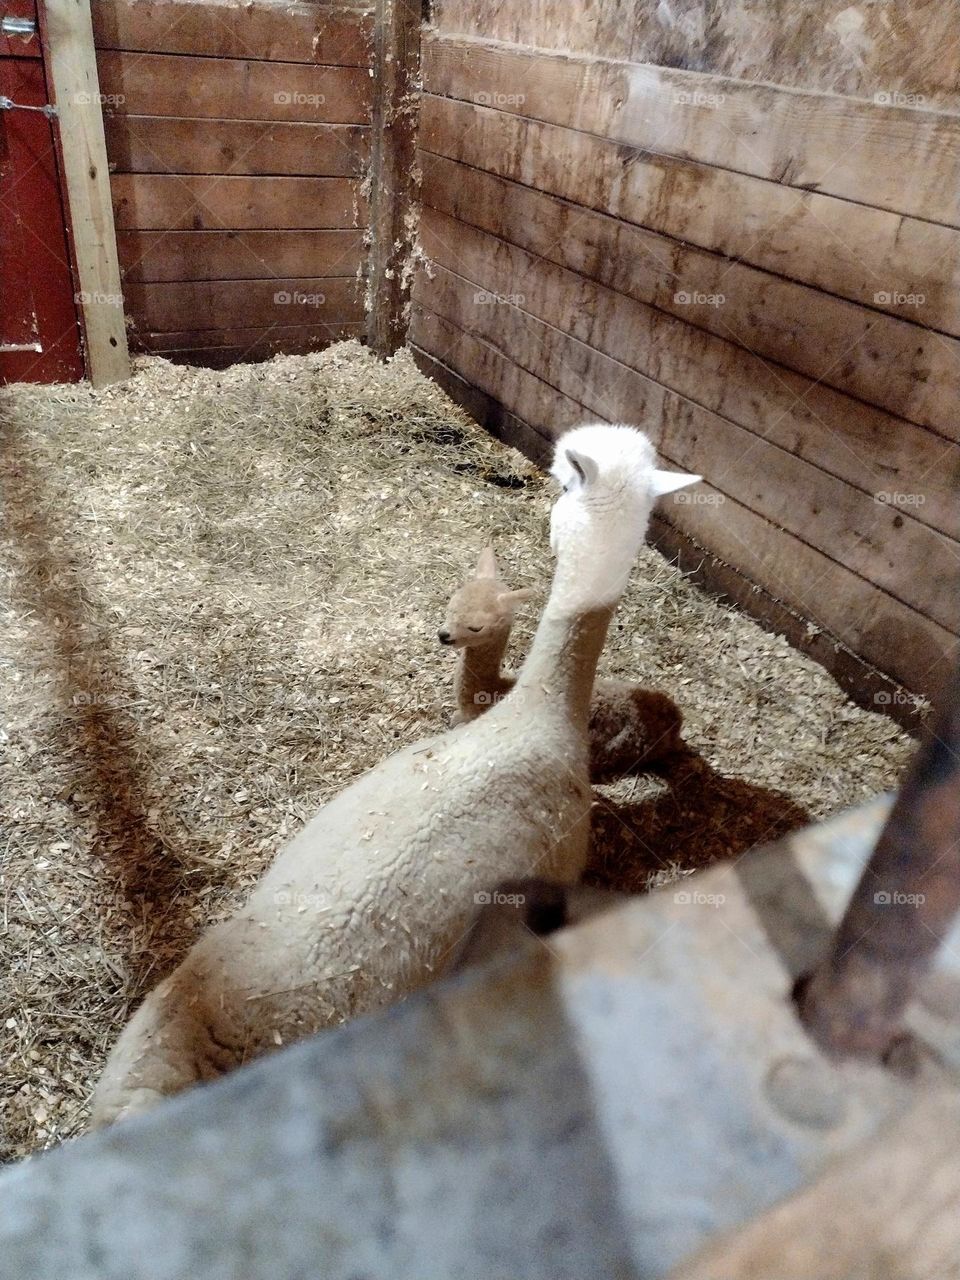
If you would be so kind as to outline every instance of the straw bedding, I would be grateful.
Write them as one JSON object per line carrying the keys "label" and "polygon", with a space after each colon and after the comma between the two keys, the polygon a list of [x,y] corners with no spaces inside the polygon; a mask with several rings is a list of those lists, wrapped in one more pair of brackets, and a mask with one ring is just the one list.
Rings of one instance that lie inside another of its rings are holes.
{"label": "straw bedding", "polygon": [[[491,535],[510,583],[547,589],[551,568],[547,539],[549,485],[524,459],[484,434],[401,354],[385,367],[350,342],[316,354],[214,372],[143,359],[129,384],[99,392],[83,387],[16,387],[0,393],[3,603],[0,612],[0,783],[3,787],[0,949],[4,1148],[7,1159],[46,1147],[83,1129],[91,1084],[131,1007],[210,922],[230,912],[286,839],[326,800],[393,749],[446,725],[452,708],[452,656],[435,643],[445,601]],[[644,552],[604,654],[604,673],[640,678],[669,692],[684,709],[690,752],[656,775],[641,775],[597,792],[592,881],[636,892],[892,786],[910,751],[909,739],[888,720],[853,707],[823,670],[741,616],[704,596],[653,551]],[[524,651],[538,610],[527,607],[514,635],[514,659]]]}

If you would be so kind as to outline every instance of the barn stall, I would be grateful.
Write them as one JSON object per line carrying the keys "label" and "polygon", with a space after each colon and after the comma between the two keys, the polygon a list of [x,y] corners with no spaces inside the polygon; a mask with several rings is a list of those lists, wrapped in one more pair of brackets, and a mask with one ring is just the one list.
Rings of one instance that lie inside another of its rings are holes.
{"label": "barn stall", "polygon": [[[94,103],[58,92],[61,164],[86,369],[94,384],[19,385],[4,393],[5,548],[10,589],[5,626],[9,848],[5,876],[5,938],[10,987],[5,1083],[8,1154],[19,1157],[84,1129],[91,1084],[128,1013],[210,921],[229,916],[283,843],[324,802],[392,750],[449,724],[453,665],[434,643],[446,600],[492,535],[510,584],[546,590],[551,571],[545,523],[551,491],[539,468],[561,430],[586,419],[640,423],[668,466],[701,473],[706,483],[663,503],[604,655],[602,671],[664,689],[684,711],[687,751],[664,767],[595,790],[589,885],[635,894],[740,854],[896,786],[955,655],[958,461],[956,417],[957,69],[944,10],[918,3],[914,22],[889,6],[591,6],[437,3],[422,28],[420,8],[94,1],[88,38],[63,59],[54,4],[46,5],[48,83],[97,73]],[[104,162],[78,167],[70,135],[82,110],[86,145]],[[516,661],[529,643],[536,606],[514,632]]]}

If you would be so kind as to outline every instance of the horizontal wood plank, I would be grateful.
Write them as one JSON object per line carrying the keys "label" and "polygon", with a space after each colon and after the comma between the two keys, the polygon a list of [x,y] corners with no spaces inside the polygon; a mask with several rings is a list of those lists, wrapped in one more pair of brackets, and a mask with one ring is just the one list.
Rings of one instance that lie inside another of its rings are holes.
{"label": "horizontal wood plank", "polygon": [[960,231],[813,193],[801,193],[768,181],[629,148],[607,140],[509,115],[478,105],[427,96],[423,104],[420,146],[426,151],[490,171],[694,245],[944,332],[960,335]]}
{"label": "horizontal wood plank", "polygon": [[[623,363],[538,320],[524,307],[487,301],[490,291],[439,266],[418,276],[415,297],[436,314],[509,354],[518,366],[611,421],[632,422],[644,427],[659,449],[688,471],[702,474],[714,489],[787,531],[956,634],[960,634],[960,546],[910,516],[823,472],[819,467],[675,393]],[[684,492],[675,502],[682,505],[692,499]]]}
{"label": "horizontal wood plank", "polygon": [[254,363],[269,359],[278,354],[303,354],[324,348],[335,342],[363,338],[364,326],[359,322],[334,322],[326,324],[298,326],[278,326],[265,331],[263,327],[194,332],[140,334],[137,339],[137,349],[162,355],[173,362],[220,369],[236,363]]}
{"label": "horizontal wood plank", "polygon": [[202,55],[209,57],[343,65],[371,65],[372,16],[369,11],[328,4],[220,3],[214,0],[92,0],[95,43],[99,49]]}
{"label": "horizontal wood plank", "polygon": [[221,328],[210,330],[186,330],[175,332],[144,332],[139,335],[139,343],[143,349],[165,354],[179,350],[215,350],[221,348],[244,348],[254,343],[277,350],[287,350],[282,344],[291,343],[299,344],[305,351],[329,344],[331,333],[350,330],[349,336],[357,336],[358,321],[304,324],[277,325],[266,331],[260,326],[252,328]]}
{"label": "horizontal wood plank", "polygon": [[132,317],[137,331],[179,333],[204,330],[283,327],[362,321],[363,305],[359,283],[351,278],[316,279],[234,280],[199,282],[173,282],[127,285],[125,291],[125,310]]}
{"label": "horizontal wood plank", "polygon": [[116,174],[111,181],[117,230],[244,229],[349,228],[365,224],[367,209],[356,180],[339,178],[143,175]]}
{"label": "horizontal wood plank", "polygon": [[489,102],[499,109],[660,152],[954,226],[960,225],[960,116],[794,90],[650,65],[557,55],[466,39],[433,37],[423,43],[424,86],[427,92],[471,102]]}
{"label": "horizontal wood plank", "polygon": [[373,81],[367,68],[314,66],[218,58],[214,64],[207,58],[147,53],[131,53],[103,50],[97,57],[100,88],[112,113],[122,117],[148,115],[247,120],[275,120],[366,124],[370,117]]}
{"label": "horizontal wood plank", "polygon": [[[768,521],[723,494],[721,503],[675,503],[661,512],[667,520],[793,609],[912,691],[921,694],[940,686],[947,674],[957,644],[953,635],[790,534],[774,529]],[[549,438],[583,421],[587,413],[604,418],[595,405],[585,405],[519,368],[503,352],[415,303],[410,339]],[[717,491],[703,485],[702,498]],[[664,454],[668,463],[681,465],[676,459]]]}
{"label": "horizontal wood plank", "polygon": [[[960,540],[960,449],[937,435],[788,370],[729,340],[685,322],[685,308],[672,305],[672,254],[664,271],[644,232],[480,171],[424,158],[425,191],[433,205],[422,212],[421,239],[425,254],[502,297],[521,293],[523,309],[700,404],[728,418],[874,496],[885,495],[940,532]],[[622,293],[588,278],[592,271],[622,289]],[[526,248],[506,242],[510,235]]]}
{"label": "horizontal wood plank", "polygon": [[127,231],[118,233],[118,249],[123,279],[130,282],[242,279],[307,278],[357,275],[363,260],[363,230],[285,231],[245,231]]}
{"label": "horizontal wood plank", "polygon": [[368,126],[249,121],[232,121],[151,116],[106,116],[104,121],[108,156],[112,171],[139,173],[171,173],[316,176],[361,176],[369,153],[369,130]]}
{"label": "horizontal wood plank", "polygon": [[[730,565],[726,564],[668,522],[655,509],[647,540],[703,589],[755,619],[767,630],[785,637],[791,645],[820,663],[857,704],[873,711],[882,710],[914,735],[922,729],[922,709],[904,687],[828,634],[810,626],[808,621]],[[493,435],[547,468],[552,450],[547,438],[420,346],[410,346],[417,366]]]}
{"label": "horizontal wood plank", "polygon": [[939,0],[896,0],[896,4],[851,6],[848,0],[817,0],[816,5],[800,3],[755,4],[755,0],[725,0],[721,6],[706,0],[688,0],[667,5],[644,0],[594,0],[590,5],[570,4],[568,0],[536,0],[492,5],[486,0],[435,0],[431,21],[442,35],[465,35],[510,43],[769,82],[790,87],[873,99],[876,95],[950,109],[960,108],[960,45],[957,41],[957,10]]}

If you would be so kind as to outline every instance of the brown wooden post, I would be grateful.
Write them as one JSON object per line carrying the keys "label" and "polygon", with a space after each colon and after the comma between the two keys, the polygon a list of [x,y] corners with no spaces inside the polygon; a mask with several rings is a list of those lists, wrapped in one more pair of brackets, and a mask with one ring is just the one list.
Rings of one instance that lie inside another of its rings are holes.
{"label": "brown wooden post", "polygon": [[419,103],[417,87],[424,0],[376,0],[373,65],[375,78],[370,173],[370,248],[366,283],[367,339],[372,350],[384,359],[405,343],[410,299],[410,264],[417,210],[416,138]]}
{"label": "brown wooden post", "polygon": [[73,249],[79,308],[83,323],[87,373],[95,388],[126,379],[130,370],[107,156],[90,6],[77,0],[45,0],[38,6],[45,53],[45,69],[53,103],[57,108],[63,184]]}
{"label": "brown wooden post", "polygon": [[800,991],[800,1012],[809,1030],[824,1047],[836,1053],[883,1054],[901,1033],[901,1019],[918,982],[960,910],[960,672],[959,668],[913,761],[890,816],[833,940],[831,951]]}

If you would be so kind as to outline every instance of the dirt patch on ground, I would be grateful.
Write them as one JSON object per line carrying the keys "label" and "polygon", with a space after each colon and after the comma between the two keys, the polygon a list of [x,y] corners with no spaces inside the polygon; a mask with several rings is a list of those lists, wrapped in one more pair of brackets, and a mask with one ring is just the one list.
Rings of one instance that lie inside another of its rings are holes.
{"label": "dirt patch on ground", "polygon": [[[16,387],[0,393],[0,479],[3,507],[0,697],[3,806],[0,958],[5,1155],[14,1158],[80,1131],[93,1081],[132,1005],[179,958],[204,926],[230,912],[280,847],[324,801],[393,749],[446,726],[452,707],[452,655],[435,643],[446,600],[492,535],[510,584],[547,589],[552,568],[546,535],[551,489],[530,464],[483,433],[402,355],[384,367],[353,342],[317,354],[215,372],[144,359],[129,384],[96,393],[88,387]],[[741,850],[894,785],[911,748],[890,720],[855,708],[821,669],[742,616],[711,601],[652,551],[645,552],[613,628],[601,670],[664,688],[684,709],[690,752],[660,773],[630,778],[597,793],[593,882],[633,890]],[[538,610],[527,606],[514,636],[514,659],[524,652]]]}

